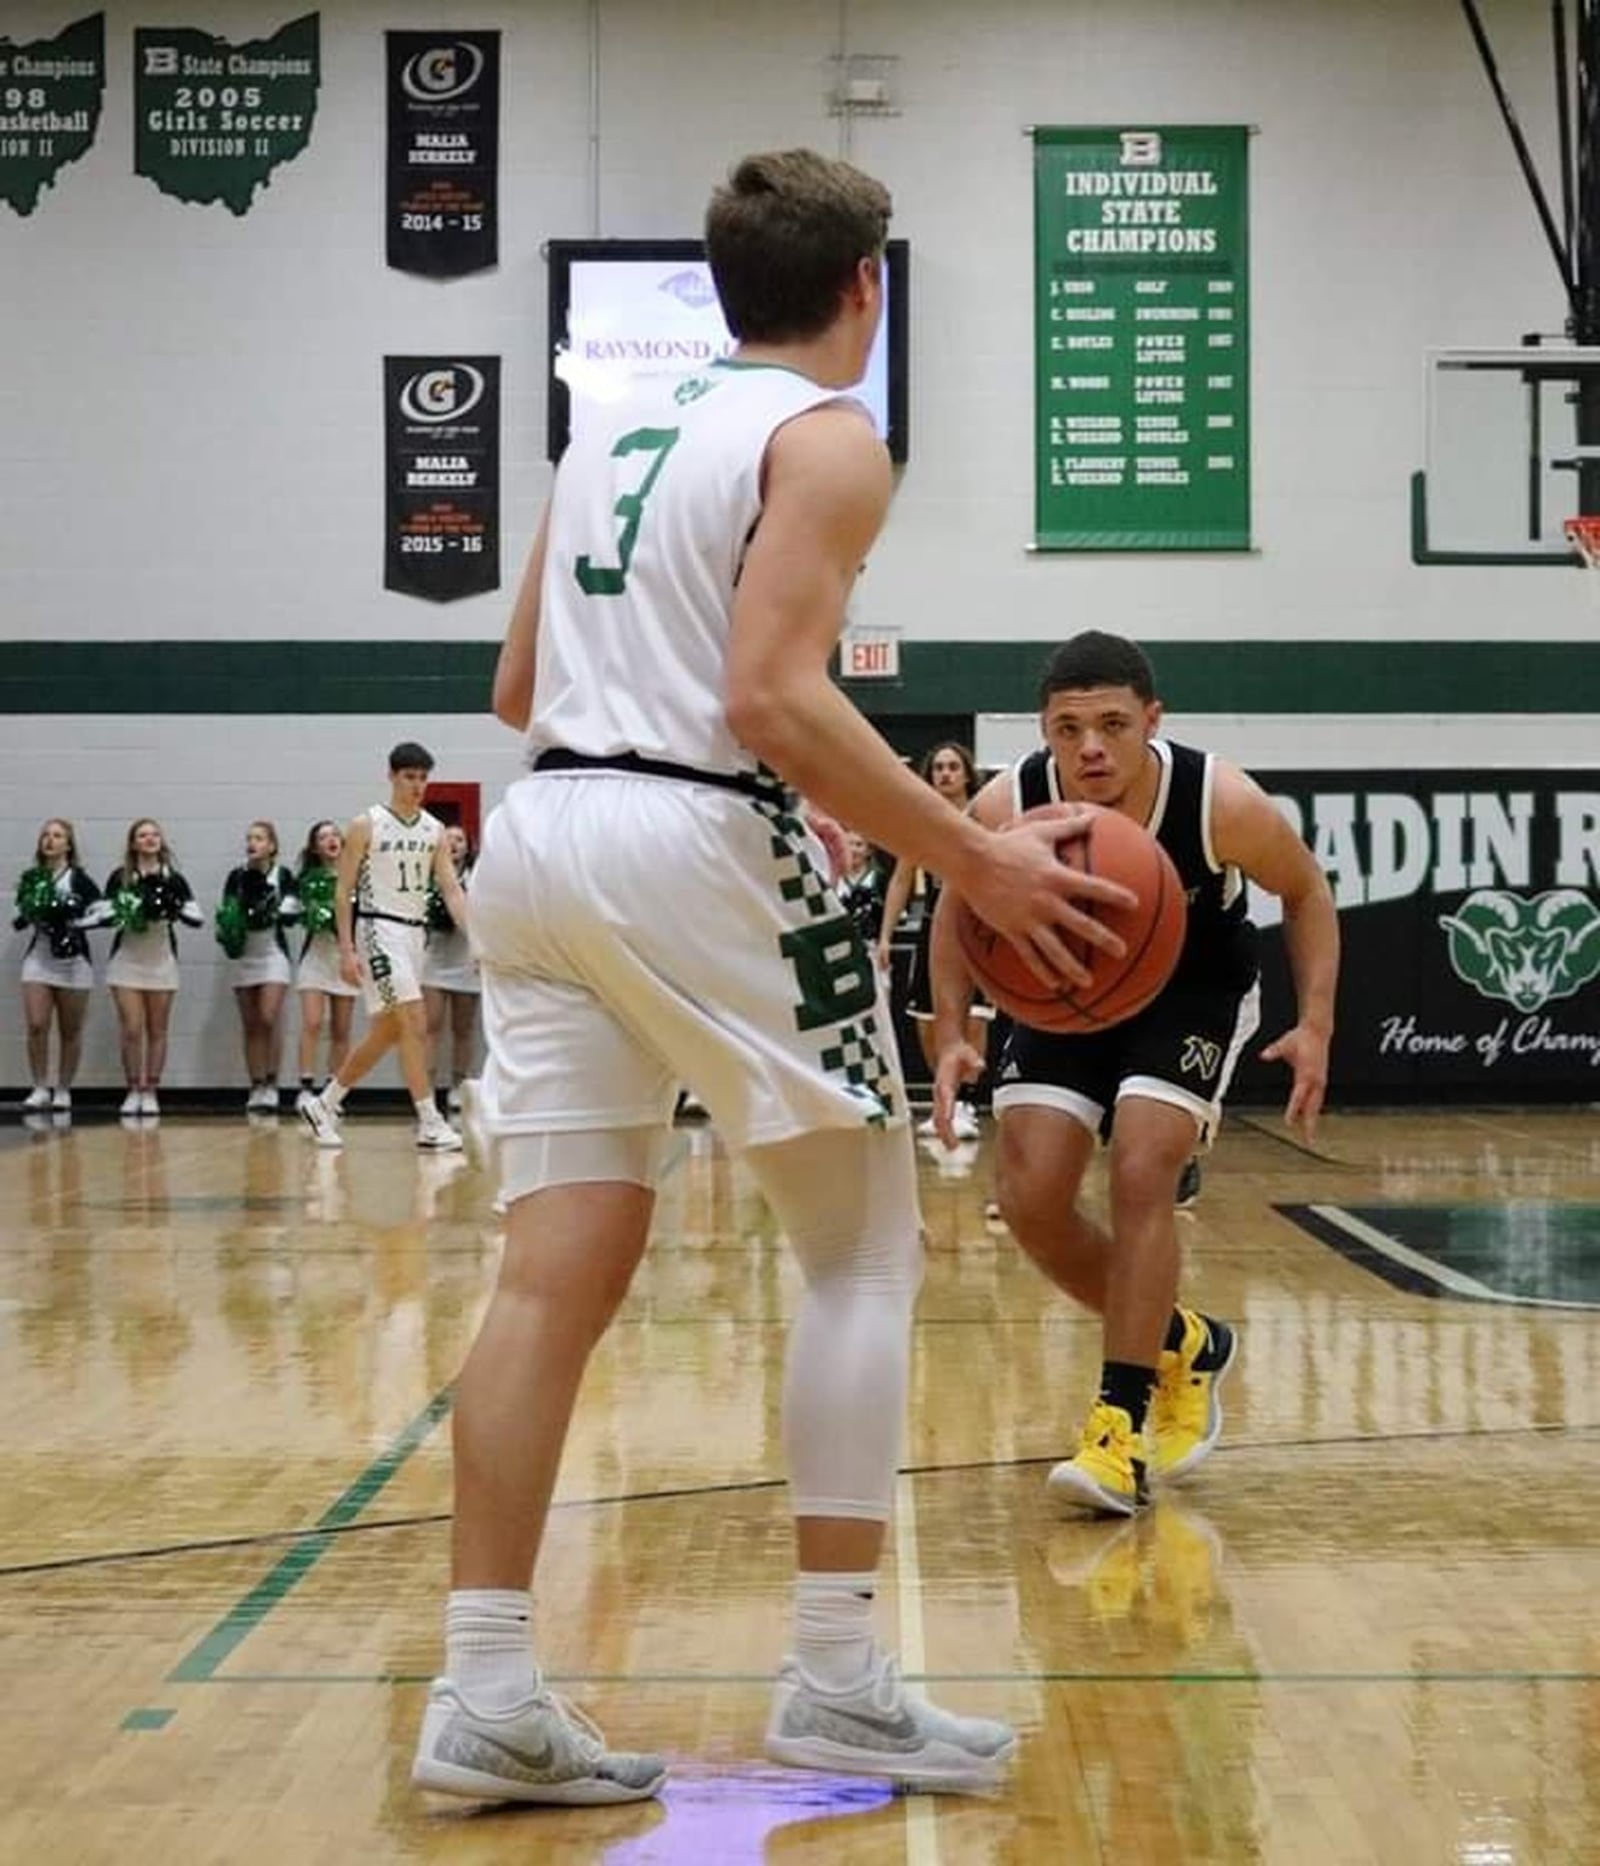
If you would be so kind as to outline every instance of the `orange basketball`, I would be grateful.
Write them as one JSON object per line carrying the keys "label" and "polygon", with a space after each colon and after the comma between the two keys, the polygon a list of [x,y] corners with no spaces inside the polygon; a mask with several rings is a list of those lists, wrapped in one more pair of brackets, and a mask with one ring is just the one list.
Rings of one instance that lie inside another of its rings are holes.
{"label": "orange basketball", "polygon": [[[1125,814],[1097,807],[1088,834],[1062,839],[1058,855],[1068,865],[1117,881],[1137,895],[1137,905],[1128,909],[1079,902],[1125,941],[1126,954],[1120,959],[1085,944],[1076,947],[1076,955],[1092,969],[1087,986],[1048,985],[1030,972],[1017,948],[976,916],[963,899],[955,901],[957,937],[976,985],[1001,1009],[1023,1024],[1047,1032],[1084,1034],[1110,1028],[1144,1010],[1166,985],[1177,963],[1186,933],[1186,902],[1182,884],[1170,857],[1152,835]],[[1040,813],[1032,810],[1014,821],[1024,823]]]}

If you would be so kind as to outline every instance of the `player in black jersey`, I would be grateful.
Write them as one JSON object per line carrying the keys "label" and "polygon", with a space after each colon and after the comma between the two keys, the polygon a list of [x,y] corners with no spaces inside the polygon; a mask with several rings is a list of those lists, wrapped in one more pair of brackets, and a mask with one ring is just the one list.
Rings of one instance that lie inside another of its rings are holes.
{"label": "player in black jersey", "polygon": [[[1215,1123],[1233,1061],[1259,1021],[1254,930],[1246,917],[1245,879],[1280,897],[1298,1021],[1261,1053],[1293,1071],[1287,1118],[1310,1135],[1324,1098],[1338,962],[1338,925],[1330,888],[1311,854],[1253,779],[1214,756],[1158,738],[1162,712],[1149,660],[1135,643],[1091,630],[1054,652],[1041,683],[1043,746],[985,787],[972,812],[992,828],[1041,803],[1083,801],[1118,809],[1150,829],[1171,856],[1188,895],[1187,933],[1175,972],[1152,1006],[1102,1034],[1053,1035],[1017,1025],[1000,1060],[994,1106],[999,1117],[998,1186],[1003,1216],[1025,1250],[1056,1285],[1103,1316],[1103,1381],[1076,1454],[1051,1471],[1051,1488],[1076,1504],[1127,1515],[1146,1500],[1146,1472],[1174,1478],[1196,1467],[1214,1446],[1222,1423],[1217,1391],[1237,1346],[1229,1325],[1177,1305],[1180,1260],[1173,1209],[1179,1174]],[[957,1085],[983,1065],[961,1034],[971,988],[947,907],[941,907],[934,931],[933,971],[939,1052],[935,1107],[947,1138]],[[1077,1206],[1082,1177],[1101,1137],[1110,1143],[1111,1227],[1109,1233]]]}

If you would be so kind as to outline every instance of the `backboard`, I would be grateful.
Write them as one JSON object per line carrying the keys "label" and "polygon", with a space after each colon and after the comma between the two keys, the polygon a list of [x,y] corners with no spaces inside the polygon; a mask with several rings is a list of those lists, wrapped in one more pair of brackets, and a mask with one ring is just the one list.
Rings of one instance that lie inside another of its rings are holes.
{"label": "backboard", "polygon": [[[1424,467],[1412,480],[1412,558],[1419,565],[1484,564],[1574,567],[1579,563],[1562,527],[1585,508],[1579,468],[1593,489],[1588,509],[1600,511],[1600,348],[1551,343],[1512,349],[1437,349],[1426,354]],[[1595,438],[1586,446],[1579,443],[1578,399],[1585,391],[1595,398]]]}

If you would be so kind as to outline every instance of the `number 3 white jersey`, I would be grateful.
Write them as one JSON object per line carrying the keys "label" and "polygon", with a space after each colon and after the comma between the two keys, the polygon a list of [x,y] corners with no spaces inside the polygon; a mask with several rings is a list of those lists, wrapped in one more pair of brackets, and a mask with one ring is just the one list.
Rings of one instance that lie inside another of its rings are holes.
{"label": "number 3 white jersey", "polygon": [[529,758],[556,746],[596,759],[628,753],[719,773],[754,772],[758,761],[733,737],[726,720],[726,660],[735,586],[761,511],[761,470],[767,444],[778,427],[813,406],[847,398],[781,366],[743,365],[734,360],[629,398],[572,442],[556,474],[540,603],[535,687],[528,741]]}
{"label": "number 3 white jersey", "polygon": [[357,887],[357,910],[362,914],[417,924],[425,922],[428,890],[443,825],[425,810],[409,821],[400,817],[383,804],[375,804],[366,812],[371,837],[359,871]]}

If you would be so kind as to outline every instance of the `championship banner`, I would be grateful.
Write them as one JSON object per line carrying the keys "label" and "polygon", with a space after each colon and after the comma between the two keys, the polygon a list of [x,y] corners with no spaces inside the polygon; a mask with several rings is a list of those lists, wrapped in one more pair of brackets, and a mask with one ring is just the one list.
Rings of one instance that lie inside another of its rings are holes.
{"label": "championship banner", "polygon": [[166,194],[197,205],[219,202],[241,217],[278,166],[297,157],[309,142],[316,111],[320,74],[319,15],[309,14],[284,26],[269,39],[234,44],[194,29],[137,28],[134,35],[135,169]]}
{"label": "championship banner", "polygon": [[499,588],[500,358],[480,357],[387,357],[384,364],[386,415],[386,589],[442,602]]}
{"label": "championship banner", "polygon": [[[1257,773],[1258,780],[1313,850],[1331,883],[1339,911],[1343,950],[1329,1100],[1547,1100],[1600,1101],[1600,772],[1527,771]],[[1268,928],[1263,943],[1263,1023],[1240,1069],[1240,1085],[1251,1101],[1287,1096],[1287,1071],[1255,1061],[1255,1052],[1294,1020],[1294,999],[1279,930]],[[1252,915],[1260,926],[1277,917],[1276,903],[1252,891]]]}
{"label": "championship banner", "polygon": [[33,213],[44,189],[54,183],[61,169],[80,158],[91,147],[98,126],[105,85],[104,13],[86,17],[50,39],[17,44],[0,36],[0,196],[23,218]]}
{"label": "championship banner", "polygon": [[386,34],[388,67],[387,260],[391,268],[432,277],[457,277],[498,264],[497,222],[500,35],[497,31],[428,33],[393,31]]}
{"label": "championship banner", "polygon": [[1242,127],[1041,128],[1034,131],[1035,213],[1036,547],[1042,550],[1246,550],[1251,542],[1249,395],[1248,132]]}

